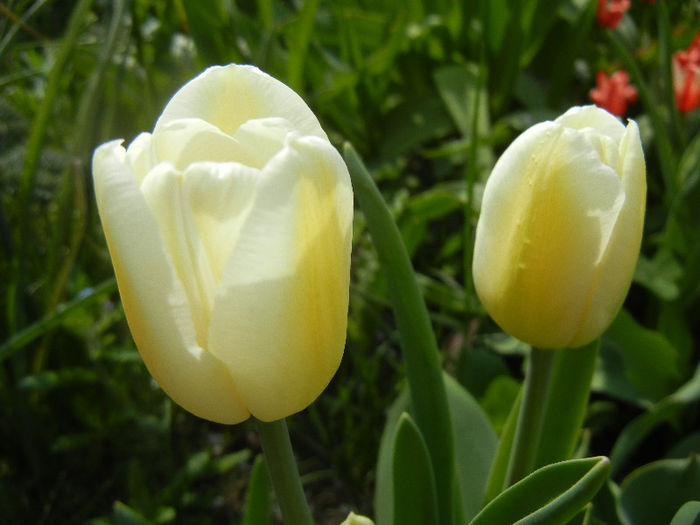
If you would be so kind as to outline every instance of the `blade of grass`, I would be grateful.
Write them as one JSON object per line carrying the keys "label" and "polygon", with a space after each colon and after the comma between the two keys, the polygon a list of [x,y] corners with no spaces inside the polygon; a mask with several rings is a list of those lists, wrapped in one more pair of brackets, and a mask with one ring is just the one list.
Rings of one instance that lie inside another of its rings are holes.
{"label": "blade of grass", "polygon": [[[47,264],[50,289],[46,310],[46,316],[52,314],[62,299],[69,276],[87,228],[88,209],[85,180],[85,165],[92,143],[90,139],[94,134],[96,120],[96,109],[107,68],[111,62],[126,10],[125,0],[116,0],[113,4],[112,15],[106,41],[102,48],[97,68],[93,72],[81,100],[71,147],[71,157],[73,161],[64,174],[59,200],[58,226],[52,237],[54,241],[51,246]],[[45,337],[34,359],[33,370],[36,374],[42,367],[49,344],[50,338]]]}
{"label": "blade of grass", "polygon": [[69,302],[64,304],[62,308],[57,308],[56,312],[26,327],[22,330],[16,333],[0,345],[0,363],[13,355],[23,347],[42,335],[48,330],[59,324],[63,319],[76,309],[87,306],[104,296],[117,290],[116,281],[113,277],[90,289],[80,293],[78,297]]}
{"label": "blade of grass", "polygon": [[319,4],[319,0],[305,0],[299,13],[299,18],[294,28],[294,36],[291,40],[290,44],[289,55],[287,62],[287,82],[290,87],[297,92],[302,93],[304,88],[304,64],[313,28],[314,21],[317,9]]}
{"label": "blade of grass", "polygon": [[65,35],[57,53],[54,64],[48,76],[46,88],[43,99],[32,125],[28,139],[26,151],[20,175],[20,183],[18,199],[18,224],[15,242],[15,252],[11,266],[7,294],[7,321],[10,334],[14,332],[23,324],[22,314],[23,306],[24,260],[30,221],[29,212],[39,160],[54,103],[60,91],[62,78],[66,71],[66,66],[80,34],[83,24],[93,0],[79,0],[70,17]]}
{"label": "blade of grass", "polygon": [[426,307],[418,286],[411,262],[393,217],[371,176],[351,145],[345,144],[344,156],[349,168],[355,194],[364,213],[373,242],[388,283],[405,362],[416,423],[426,441],[435,475],[438,501],[439,523],[448,525],[452,524],[452,495],[455,477],[452,426],[447,401],[447,396],[443,380],[439,352]]}

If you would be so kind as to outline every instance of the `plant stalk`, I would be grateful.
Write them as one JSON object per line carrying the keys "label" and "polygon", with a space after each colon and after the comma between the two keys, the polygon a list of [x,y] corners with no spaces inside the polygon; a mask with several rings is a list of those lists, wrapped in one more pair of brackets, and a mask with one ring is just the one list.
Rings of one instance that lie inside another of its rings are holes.
{"label": "plant stalk", "polygon": [[504,488],[509,487],[532,472],[538,448],[544,416],[546,410],[551,374],[556,354],[554,350],[541,349],[533,347],[531,353],[526,375],[523,393],[522,403],[518,419],[511,455],[505,480]]}
{"label": "plant stalk", "polygon": [[285,525],[313,525],[313,520],[304,494],[285,419],[281,419],[271,422],[265,422],[255,419],[269,473],[277,498]]}

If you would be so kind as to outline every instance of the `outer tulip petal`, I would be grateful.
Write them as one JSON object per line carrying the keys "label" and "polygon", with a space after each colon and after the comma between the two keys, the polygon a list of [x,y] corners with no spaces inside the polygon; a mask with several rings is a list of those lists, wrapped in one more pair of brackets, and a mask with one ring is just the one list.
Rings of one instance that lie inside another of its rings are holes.
{"label": "outer tulip petal", "polygon": [[619,143],[625,132],[625,126],[614,116],[607,111],[594,105],[578,106],[571,108],[553,122],[572,129],[581,130],[588,128],[596,130],[599,133],[613,139],[615,143]]}
{"label": "outer tulip petal", "polygon": [[93,158],[93,171],[98,207],[115,270],[123,304],[132,334],[143,359],[152,376],[170,397],[189,411],[203,418],[224,423],[233,423],[245,420],[249,415],[225,366],[216,358],[195,344],[195,332],[187,299],[166,252],[156,223],[139,189],[137,179],[126,164],[126,153],[117,140],[98,147]]}
{"label": "outer tulip petal", "polygon": [[569,345],[574,347],[582,345],[592,340],[606,329],[623,303],[627,291],[630,285],[641,244],[643,229],[646,194],[646,172],[645,163],[638,126],[634,121],[629,121],[620,144],[620,158],[624,159],[620,170],[625,199],[625,204],[622,208],[611,236],[599,263],[598,276],[595,283],[588,315],[579,332]]}
{"label": "outer tulip petal", "polygon": [[348,172],[339,154],[327,141],[312,137],[290,138],[284,150],[274,157],[263,171],[255,201],[230,258],[226,265],[211,318],[209,350],[229,366],[250,413],[261,420],[269,421],[284,417],[303,409],[317,397],[331,379],[341,360],[346,334],[352,218],[352,193]]}
{"label": "outer tulip petal", "polygon": [[322,138],[326,136],[314,114],[297,94],[287,86],[253,66],[230,66],[212,66],[183,86],[170,100],[156,124],[154,133],[173,120],[187,118],[199,118],[212,124],[228,135],[233,135],[243,123],[251,120],[269,117],[280,117],[292,123],[293,127],[302,135],[312,135]]}
{"label": "outer tulip petal", "polygon": [[497,323],[507,332],[534,345],[552,348],[568,346],[589,312],[591,283],[596,277],[598,264],[606,250],[624,201],[621,181],[614,169],[601,162],[599,149],[584,134],[550,121],[531,128],[515,140],[498,161],[487,184],[477,231],[473,270],[477,291],[482,302]]}

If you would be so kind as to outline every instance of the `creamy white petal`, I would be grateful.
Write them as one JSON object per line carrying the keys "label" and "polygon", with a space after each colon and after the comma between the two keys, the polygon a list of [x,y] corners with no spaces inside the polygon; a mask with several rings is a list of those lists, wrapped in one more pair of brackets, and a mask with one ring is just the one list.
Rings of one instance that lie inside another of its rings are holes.
{"label": "creamy white petal", "polygon": [[231,376],[222,362],[196,344],[195,332],[186,295],[174,271],[156,222],[139,188],[137,179],[126,164],[126,153],[118,140],[99,146],[93,157],[93,174],[99,212],[112,259],[127,320],[140,354],[154,379],[172,399],[194,414],[207,419],[223,423],[233,423],[245,420],[250,415],[238,393]]}
{"label": "creamy white petal", "polygon": [[252,66],[231,65],[211,67],[186,84],[171,98],[156,124],[154,133],[173,120],[188,118],[199,118],[212,124],[228,135],[233,135],[242,124],[250,120],[272,117],[282,118],[290,122],[300,135],[310,135],[327,138],[316,117],[299,95],[283,83]]}
{"label": "creamy white petal", "polygon": [[148,173],[159,161],[156,156],[152,141],[152,134],[143,132],[138,135],[127,148],[125,160],[127,165],[136,178],[139,184],[140,184]]}
{"label": "creamy white petal", "polygon": [[198,344],[204,348],[208,346],[209,319],[224,265],[235,243],[241,226],[251,206],[259,171],[236,163],[197,162],[189,166],[183,173],[169,163],[164,162],[156,166],[144,180],[141,190],[157,222],[167,251],[173,263],[176,274],[183,286],[191,309]]}
{"label": "creamy white petal", "polygon": [[473,271],[477,292],[484,305],[497,323],[509,333],[538,346],[547,347],[568,346],[589,311],[591,286],[596,276],[597,263],[606,249],[624,200],[620,178],[612,168],[600,162],[599,152],[584,135],[557,123],[546,122],[532,127],[515,140],[498,161],[486,186],[481,215],[477,229]]}
{"label": "creamy white petal", "polygon": [[352,218],[352,192],[348,172],[339,154],[327,141],[313,137],[289,138],[284,150],[277,154],[263,170],[253,206],[224,271],[212,315],[209,342],[209,350],[229,366],[247,406],[255,417],[267,421],[284,417],[303,409],[315,399],[325,387],[338,367],[343,351],[346,333]]}
{"label": "creamy white petal", "polygon": [[589,313],[579,332],[569,345],[576,346],[585,344],[599,335],[611,323],[622,304],[631,283],[642,240],[646,194],[646,171],[644,157],[638,127],[634,121],[630,121],[619,146],[622,163],[620,176],[624,193],[624,204],[617,218],[615,226],[600,261],[597,280],[594,286]]}
{"label": "creamy white petal", "polygon": [[555,122],[569,128],[577,130],[583,130],[587,128],[593,128],[597,133],[605,135],[613,139],[618,145],[625,132],[625,127],[620,120],[605,110],[594,105],[572,107],[553,122]]}

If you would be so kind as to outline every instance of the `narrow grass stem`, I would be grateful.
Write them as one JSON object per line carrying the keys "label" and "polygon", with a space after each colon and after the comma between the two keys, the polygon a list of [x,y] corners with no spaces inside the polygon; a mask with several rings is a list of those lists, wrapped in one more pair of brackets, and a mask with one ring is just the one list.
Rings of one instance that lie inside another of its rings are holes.
{"label": "narrow grass stem", "polygon": [[512,485],[530,473],[533,468],[540,438],[542,424],[546,408],[551,375],[555,358],[555,351],[542,349],[533,347],[531,353],[525,380],[522,403],[519,415],[510,459],[505,481],[504,488]]}
{"label": "narrow grass stem", "polygon": [[297,465],[294,457],[285,418],[271,422],[263,422],[255,419],[267,466],[282,514],[285,525],[313,525],[313,520],[304,493]]}

